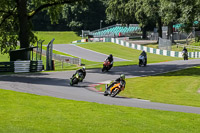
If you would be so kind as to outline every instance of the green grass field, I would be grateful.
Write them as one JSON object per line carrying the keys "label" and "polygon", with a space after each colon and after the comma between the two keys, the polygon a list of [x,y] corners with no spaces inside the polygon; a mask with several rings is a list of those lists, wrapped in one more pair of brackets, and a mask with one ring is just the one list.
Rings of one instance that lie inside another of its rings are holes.
{"label": "green grass field", "polygon": [[[197,43],[194,42],[192,43],[191,43],[188,45],[184,44],[186,45],[181,45],[173,44],[171,48],[171,51],[177,51],[181,52],[182,51],[184,46],[186,46],[188,50],[188,52],[199,52],[200,50],[198,49],[193,49],[192,46],[196,46],[200,47],[200,42],[195,42]],[[147,47],[159,49],[159,48],[157,43],[153,43],[151,44],[142,44],[142,45]]]}
{"label": "green grass field", "polygon": [[[77,44],[77,45],[84,48],[92,50],[109,55],[109,54],[113,54],[113,56],[129,60],[131,60],[132,61],[128,64],[138,64],[138,58],[140,54],[143,51],[133,49],[131,48],[126,47],[113,43],[105,43],[97,42],[99,43],[95,43]],[[181,58],[172,57],[159,55],[148,53],[147,53],[148,63],[155,63],[168,61],[177,60],[183,59]],[[122,62],[115,62],[114,65],[117,65],[121,63]]]}
{"label": "green grass field", "polygon": [[[157,102],[164,103],[182,105],[195,106],[200,107],[200,93],[198,93],[198,90],[200,90],[200,67],[194,67],[192,68],[191,68],[174,72],[171,72],[154,76],[141,77],[126,79],[127,84],[125,90],[120,93],[120,95],[128,97],[142,99],[149,100],[153,102]],[[97,90],[98,89],[102,88],[104,92],[105,88],[105,85],[104,85],[97,86]]]}
{"label": "green grass field", "polygon": [[136,133],[181,133],[199,133],[200,131],[199,125],[200,121],[200,115],[196,114],[187,113],[183,113],[164,111],[119,106],[77,101],[68,100],[45,96],[41,96],[30,94],[23,93],[0,89],[0,133],[48,133],[93,133]]}
{"label": "green grass field", "polygon": [[[141,51],[125,47],[117,44],[111,43],[89,43],[79,44],[79,43],[75,45],[77,45],[81,47],[89,49],[102,53],[109,55],[110,53],[114,54],[112,55],[118,57],[129,60],[131,61],[116,62],[115,61],[114,66],[118,66],[133,65],[137,65],[138,63],[138,57],[141,52]],[[148,63],[151,63],[164,62],[166,61],[179,60],[183,58],[178,58],[166,56],[159,55],[148,53]],[[88,69],[93,68],[101,68],[103,63],[103,59],[102,62],[98,62],[90,61],[85,59],[81,59],[82,64]],[[74,57],[70,55],[57,51],[54,50],[53,53],[62,55]],[[71,67],[67,67],[62,70],[68,70],[77,69],[81,67],[73,66]],[[61,70],[63,69],[58,69]],[[114,46],[114,50],[113,48]]]}
{"label": "green grass field", "polygon": [[[133,133],[150,133],[154,132],[159,133],[186,133],[190,132],[195,133],[199,133],[200,131],[199,125],[200,121],[200,115],[196,114],[172,112],[137,108],[118,106],[78,101],[69,100],[23,93],[0,89],[0,133],[38,133],[55,132],[78,133]],[[197,92],[200,87],[199,79],[200,73],[200,67],[196,67],[185,70],[154,76],[127,79],[127,85],[125,90],[120,95],[124,96],[150,100],[154,102],[158,102],[194,106],[200,107],[200,94]],[[114,56],[130,60],[126,62],[115,62],[114,66],[138,64],[138,57],[141,51],[135,50],[112,43],[88,43],[86,44],[80,44],[79,46],[107,54],[113,54]],[[45,39],[44,44],[47,44],[52,38],[56,38],[54,44],[66,44],[72,41],[81,39],[72,32],[69,36],[67,32],[38,32],[39,39]],[[183,58],[177,58],[147,53],[148,59],[148,63],[162,62],[176,60]],[[85,65],[87,69],[92,68],[102,68],[102,62],[94,62],[82,59],[82,64]],[[65,69],[61,69],[60,66],[55,69],[59,70],[71,70],[80,68],[74,65],[68,67],[66,63]],[[0,61],[9,61],[8,55],[0,55]],[[68,56],[72,56],[56,51],[53,52],[55,53]],[[98,87],[104,87],[104,85]]]}
{"label": "green grass field", "polygon": [[[141,51],[125,47],[117,44],[111,43],[87,43],[83,44],[79,44],[77,45],[88,49],[89,49],[109,55],[111,52],[114,56],[118,57],[129,60],[131,61],[116,62],[115,61],[114,66],[134,65],[136,65],[138,64],[138,57],[141,52]],[[148,58],[148,63],[153,63],[169,61],[182,59],[173,57],[158,55],[149,53],[147,54]],[[79,68],[81,66],[71,65],[65,62],[62,66],[62,62],[56,61],[55,62],[55,69],[56,71],[69,70],[75,70]],[[82,64],[88,69],[95,68],[101,68],[103,63],[103,59],[102,62],[98,62],[90,61],[85,59],[81,59]],[[63,55],[67,56],[74,57],[74,56],[67,54],[54,50],[53,49],[53,53],[56,54]],[[8,55],[4,55],[4,58],[0,58],[0,61],[9,61]],[[44,55],[42,59],[44,63],[44,65],[46,65],[46,59]],[[46,50],[46,47],[43,46],[43,49]],[[115,49],[112,48],[115,47]],[[1,53],[0,56],[2,56]]]}
{"label": "green grass field", "polygon": [[9,55],[10,54],[1,54],[0,52],[0,62],[5,62],[10,60]]}
{"label": "green grass field", "polygon": [[68,44],[72,42],[73,41],[79,40],[82,39],[81,37],[76,34],[76,33],[72,31],[62,32],[61,31],[57,32],[47,32],[38,31],[34,33],[36,34],[35,35],[39,38],[37,39],[45,40],[43,44],[48,44],[54,37],[55,39],[53,43],[54,44]]}

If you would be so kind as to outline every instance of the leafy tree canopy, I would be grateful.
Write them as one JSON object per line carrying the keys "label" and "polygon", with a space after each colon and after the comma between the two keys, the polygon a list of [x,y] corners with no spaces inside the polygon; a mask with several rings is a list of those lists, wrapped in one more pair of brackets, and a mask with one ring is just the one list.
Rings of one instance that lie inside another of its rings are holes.
{"label": "leafy tree canopy", "polygon": [[30,45],[30,43],[35,43],[37,39],[34,35],[32,31],[32,26],[31,19],[39,12],[45,10],[47,10],[48,15],[50,15],[51,21],[57,23],[59,18],[60,18],[60,13],[62,10],[64,5],[67,4],[84,4],[82,3],[86,1],[84,0],[1,0],[0,3],[0,43],[1,51],[2,53],[6,53],[15,48],[17,44],[17,40],[19,40],[21,49],[22,48],[28,48]]}
{"label": "leafy tree canopy", "polygon": [[63,8],[62,16],[66,21],[67,25],[74,31],[83,30],[94,30],[99,28],[100,19],[101,20],[105,20],[106,18],[105,9],[106,11],[106,1],[108,0],[87,0],[84,5],[77,4],[75,5],[65,5]]}

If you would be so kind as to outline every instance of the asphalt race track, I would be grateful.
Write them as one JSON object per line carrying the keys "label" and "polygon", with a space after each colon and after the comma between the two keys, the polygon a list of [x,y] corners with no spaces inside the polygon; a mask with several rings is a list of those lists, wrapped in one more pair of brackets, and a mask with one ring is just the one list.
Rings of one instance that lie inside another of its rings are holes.
{"label": "asphalt race track", "polygon": [[91,86],[92,84],[101,83],[109,80],[113,80],[119,77],[120,74],[123,73],[126,75],[126,78],[140,76],[154,75],[160,73],[177,70],[199,65],[200,63],[200,59],[196,59],[192,60],[185,61],[183,60],[167,62],[151,64],[148,64],[147,67],[130,66],[118,67],[114,67],[110,72],[106,73],[102,73],[100,69],[95,69],[87,70],[87,75],[83,82],[73,87],[69,86],[69,79],[75,71],[53,72],[48,72],[25,74],[1,75],[0,78],[0,88],[10,90],[35,94],[39,95],[43,95],[61,98],[82,101],[94,102],[104,104],[117,105],[135,107],[150,109],[156,109],[161,110],[181,112],[194,113],[200,114],[200,107],[195,107],[185,106],[156,103],[139,99],[126,98],[117,96],[116,98],[107,97],[103,96],[103,94],[99,92],[93,91]]}
{"label": "asphalt race track", "polygon": [[[86,59],[91,61],[102,62],[108,57],[108,55],[100,53],[93,51],[77,46],[73,44],[55,44],[57,45],[53,45],[53,49],[61,52],[65,53],[81,58]],[[123,59],[115,57],[114,56],[114,61],[129,61],[127,60]]]}

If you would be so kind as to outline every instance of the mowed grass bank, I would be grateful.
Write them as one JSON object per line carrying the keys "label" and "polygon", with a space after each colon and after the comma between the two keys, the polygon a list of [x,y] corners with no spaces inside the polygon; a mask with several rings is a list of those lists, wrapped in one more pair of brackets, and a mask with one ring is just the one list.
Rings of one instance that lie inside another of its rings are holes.
{"label": "mowed grass bank", "polygon": [[106,105],[95,103],[76,101],[62,99],[45,96],[40,96],[36,95],[17,92],[5,90],[0,89],[0,133],[6,133],[10,132],[15,133],[42,133],[51,132],[74,133],[122,133],[134,132],[141,133],[150,133],[154,132],[159,133],[168,133],[172,132],[181,133],[186,133],[190,132],[195,133],[199,133],[200,131],[199,125],[200,121],[200,115],[196,114],[164,111],[146,109],[127,107],[110,105]]}
{"label": "mowed grass bank", "polygon": [[64,32],[59,31],[55,32],[57,31],[44,31],[46,32],[40,31],[36,31],[35,34],[38,38],[38,39],[45,40],[43,44],[48,44],[54,37],[55,39],[53,43],[54,44],[71,44],[73,40],[74,41],[82,39],[81,37],[76,34],[76,33],[72,31],[68,31]]}
{"label": "mowed grass bank", "polygon": [[[128,97],[142,99],[149,100],[153,102],[157,102],[164,103],[182,105],[195,106],[200,107],[200,91],[200,81],[200,67],[194,67],[192,68],[191,68],[174,72],[170,72],[165,74],[161,74],[156,76],[141,77],[126,79],[126,86],[125,90],[120,93],[120,95]],[[102,86],[97,86],[97,89],[101,89],[99,88],[105,89],[104,85],[100,85]]]}
{"label": "mowed grass bank", "polygon": [[9,54],[1,54],[0,52],[0,62],[6,62],[10,60]]}
{"label": "mowed grass bank", "polygon": [[[142,51],[141,50],[137,50],[130,48],[126,47],[113,43],[107,42],[109,43],[105,43],[97,42],[99,43],[95,43],[77,44],[77,45],[81,47],[95,51],[109,55],[109,54],[113,54],[114,57],[117,57],[129,60],[131,60],[132,64],[138,64],[138,60],[139,56],[140,55]],[[169,61],[178,60],[183,59],[181,58],[171,57],[167,56],[157,55],[155,54],[147,53],[147,62],[149,63],[153,63]],[[115,62],[114,65],[116,64],[120,64],[122,62]]]}

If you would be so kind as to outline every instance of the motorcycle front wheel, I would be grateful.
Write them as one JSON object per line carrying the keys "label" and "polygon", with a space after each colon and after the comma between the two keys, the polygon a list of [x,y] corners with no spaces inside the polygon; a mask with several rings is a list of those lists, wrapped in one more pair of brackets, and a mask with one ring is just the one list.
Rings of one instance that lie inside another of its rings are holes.
{"label": "motorcycle front wheel", "polygon": [[102,68],[102,72],[108,71],[107,70],[105,66]]}
{"label": "motorcycle front wheel", "polygon": [[139,60],[139,67],[143,66],[142,65],[142,60]]}
{"label": "motorcycle front wheel", "polygon": [[73,85],[78,83],[78,79],[76,78],[72,78],[70,81],[70,85],[73,86]]}
{"label": "motorcycle front wheel", "polygon": [[111,93],[110,95],[111,97],[115,97],[120,91],[120,89],[118,88],[114,88]]}

